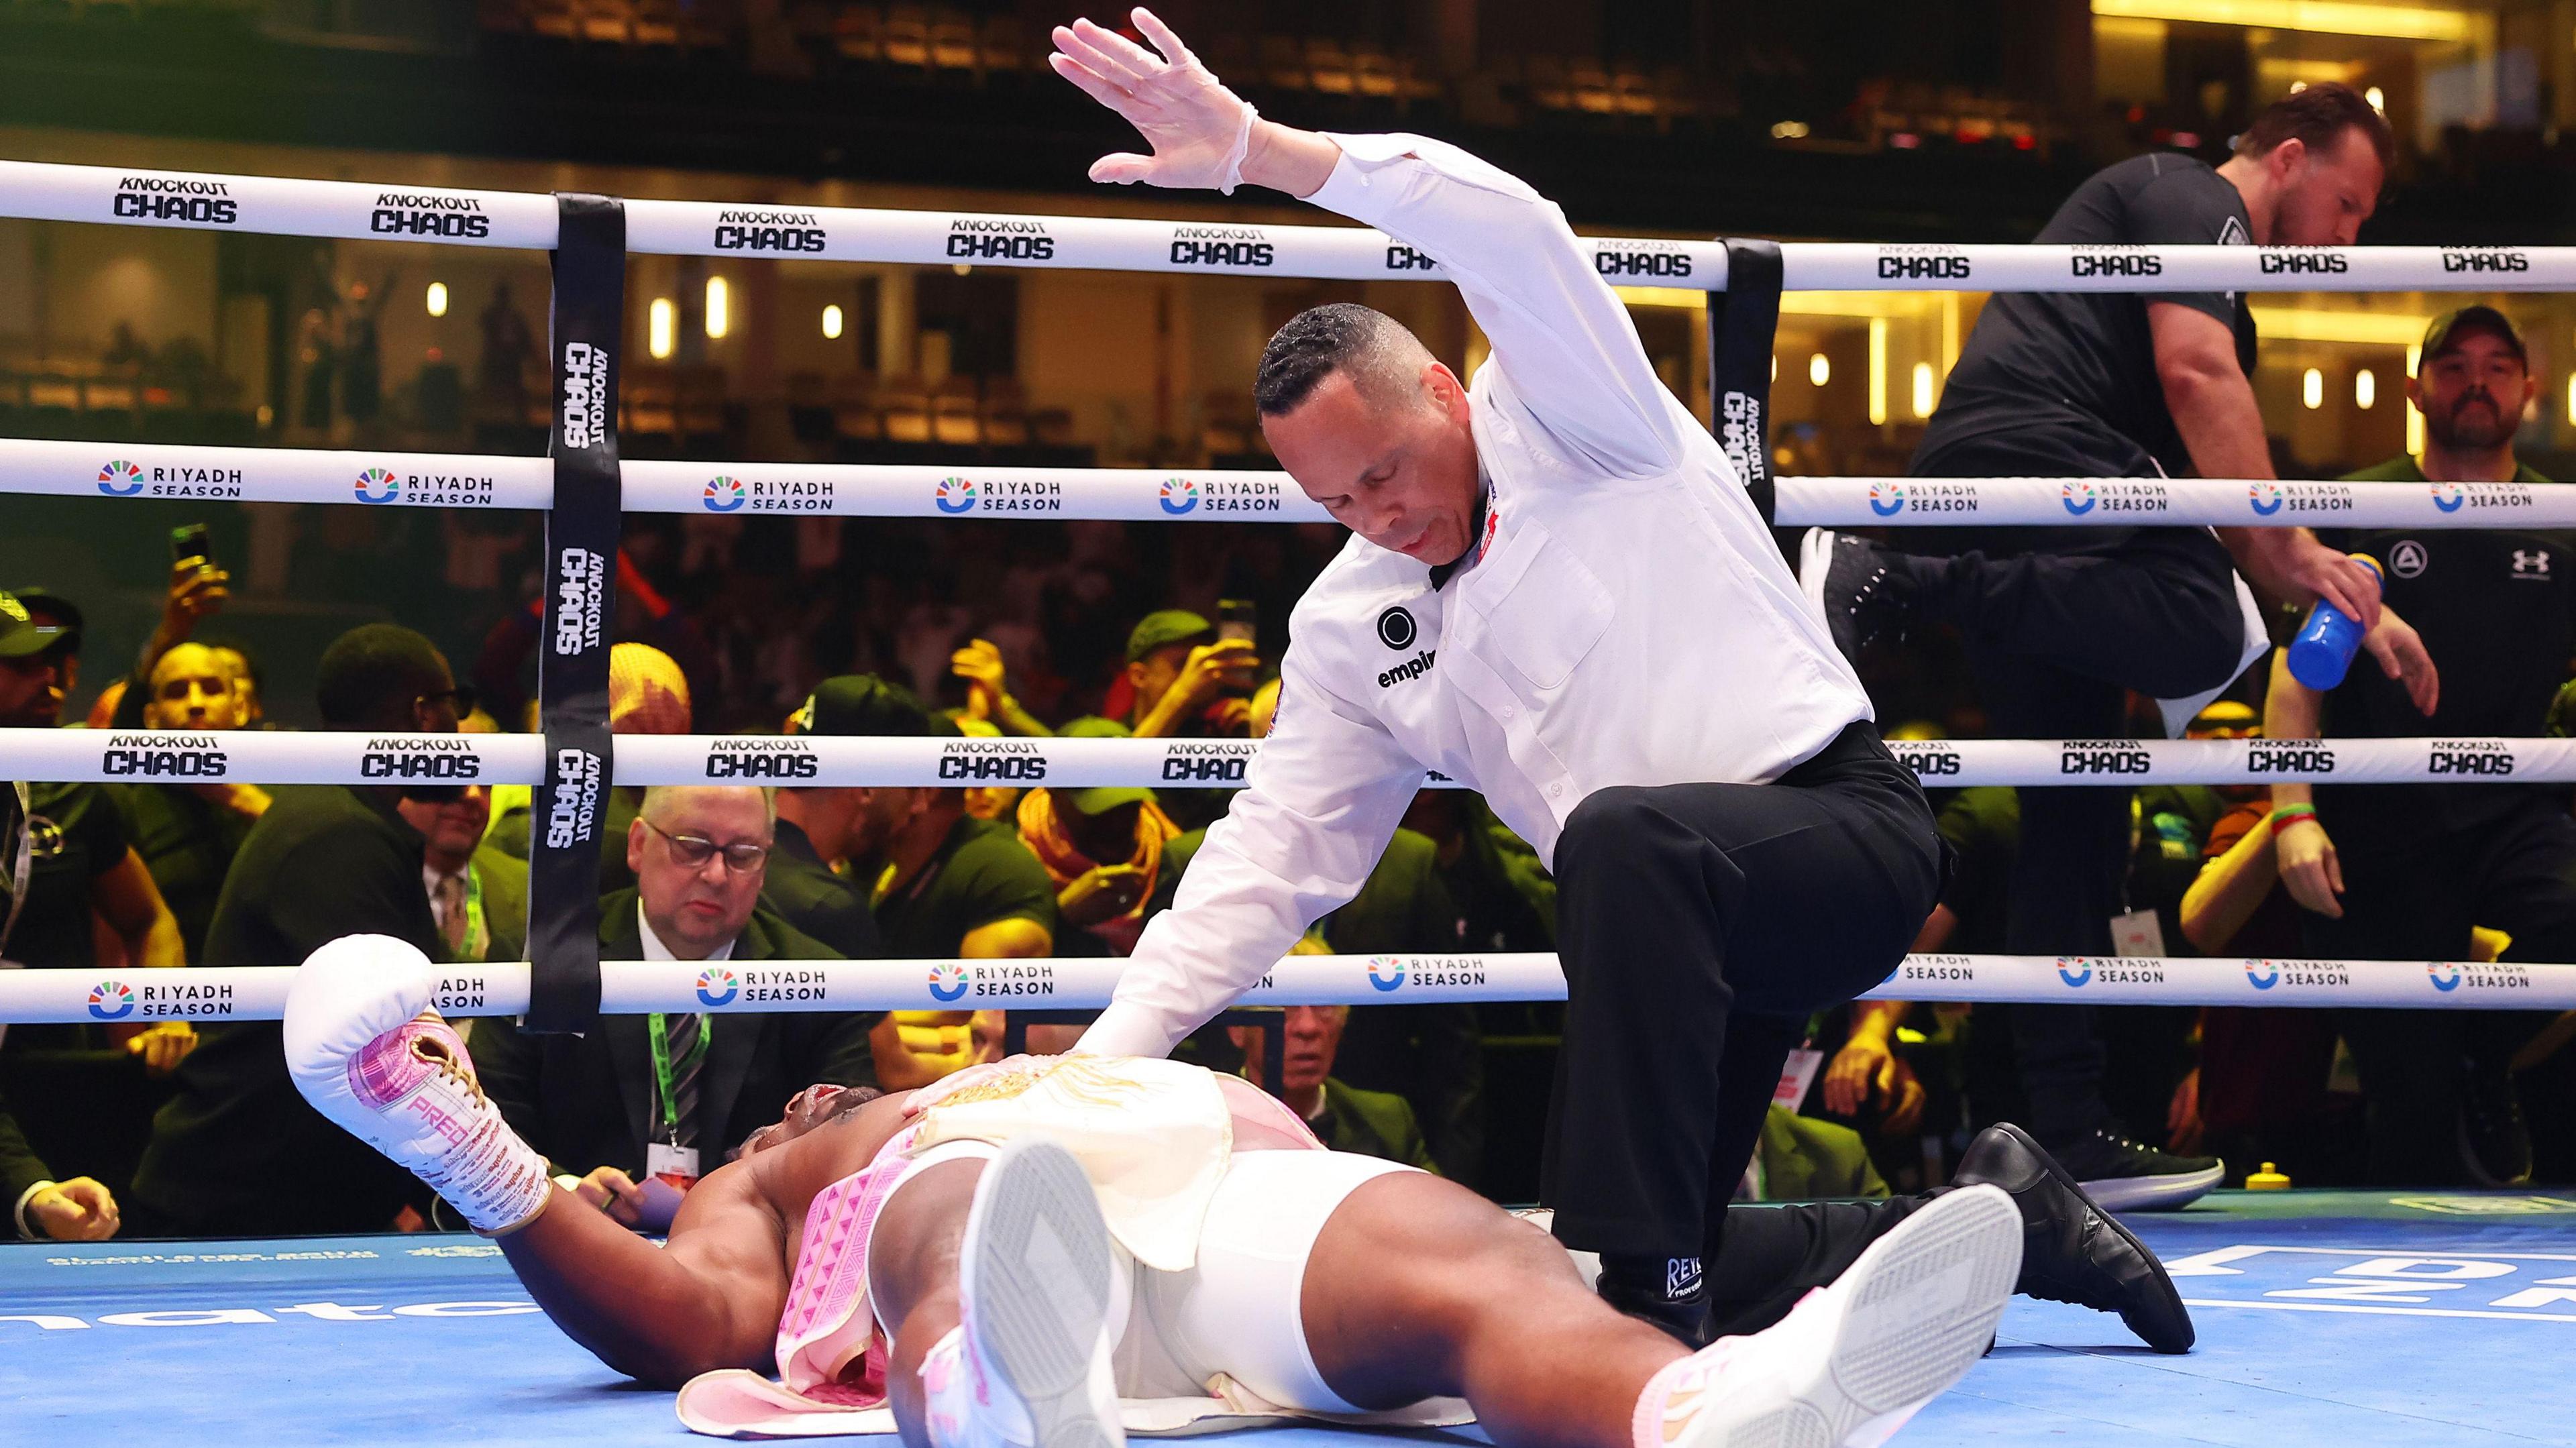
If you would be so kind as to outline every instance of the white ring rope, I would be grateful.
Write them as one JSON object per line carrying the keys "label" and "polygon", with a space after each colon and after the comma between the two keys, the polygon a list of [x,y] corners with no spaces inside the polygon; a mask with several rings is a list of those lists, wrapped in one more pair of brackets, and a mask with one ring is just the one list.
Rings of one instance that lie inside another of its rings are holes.
{"label": "white ring rope", "polygon": [[[616,741],[612,783],[628,785],[740,784],[802,786],[1241,788],[1260,746],[1247,739],[955,738],[621,735]],[[2179,740],[2159,739],[1892,741],[1892,752],[1928,786],[2006,785],[2576,783],[2576,738],[2390,738]],[[8,777],[39,782],[201,782],[218,779],[265,784],[536,784],[543,774],[544,741],[536,735],[233,731],[204,733],[0,728],[0,753]],[[1435,787],[1455,783],[1434,773]]]}
{"label": "white ring rope", "polygon": [[[937,265],[958,263],[1352,280],[1446,278],[1433,260],[1375,231],[1347,227],[1191,222],[636,199],[625,201],[628,251],[637,254],[737,256]],[[2177,291],[2576,291],[2576,247],[2314,247],[1974,245],[1782,243],[1784,286],[1788,290]],[[545,194],[0,161],[0,215],[45,220],[551,250],[557,242],[557,200]],[[1592,237],[1597,268],[1623,285],[1714,291],[1725,287],[1726,257],[1722,242]]]}
{"label": "white ring rope", "polygon": [[[2576,966],[2548,964],[2199,958],[2133,958],[1910,955],[1891,979],[1860,998],[1931,1002],[2564,1010],[2576,1007]],[[820,1010],[1095,1009],[1107,1006],[1125,962],[1101,958],[601,964],[603,1014],[697,1011],[728,1014]],[[36,969],[0,972],[0,1022],[248,1021],[281,1019],[292,967],[111,971]],[[1250,1005],[1540,1001],[1564,1000],[1564,980],[1555,954],[1294,956],[1281,960],[1241,1002]],[[450,1016],[516,1016],[528,1004],[530,966],[524,962],[442,966],[432,1004]]]}
{"label": "white ring rope", "polygon": [[[1775,521],[1782,526],[2291,526],[2551,529],[2576,527],[2576,487],[2514,483],[2425,484],[2203,479],[1780,477]],[[1330,516],[1281,471],[629,460],[621,462],[623,509],[630,513],[1212,522],[1331,522]],[[362,506],[545,509],[553,504],[553,466],[547,457],[227,447],[0,438],[0,493],[117,498],[213,498],[249,502],[343,503]]]}

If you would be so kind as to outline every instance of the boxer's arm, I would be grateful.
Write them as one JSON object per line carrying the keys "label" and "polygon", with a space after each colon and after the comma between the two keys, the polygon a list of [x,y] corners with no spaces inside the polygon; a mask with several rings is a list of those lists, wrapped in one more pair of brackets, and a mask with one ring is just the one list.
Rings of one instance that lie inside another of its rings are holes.
{"label": "boxer's arm", "polygon": [[1163,1056],[1182,1038],[1258,982],[1313,921],[1354,898],[1377,862],[1425,775],[1377,721],[1324,687],[1293,644],[1285,658],[1279,714],[1227,816],[1212,827],[1179,886],[1174,906],[1149,923],[1119,980],[1112,1004],[1082,1037],[1077,1049],[1096,1054]]}
{"label": "boxer's arm", "polygon": [[500,1239],[503,1252],[537,1303],[562,1330],[610,1367],[651,1386],[675,1388],[697,1373],[725,1367],[768,1368],[788,1288],[782,1219],[744,1162],[714,1171],[686,1195],[663,1248],[567,1193],[556,1192],[533,1221]]}

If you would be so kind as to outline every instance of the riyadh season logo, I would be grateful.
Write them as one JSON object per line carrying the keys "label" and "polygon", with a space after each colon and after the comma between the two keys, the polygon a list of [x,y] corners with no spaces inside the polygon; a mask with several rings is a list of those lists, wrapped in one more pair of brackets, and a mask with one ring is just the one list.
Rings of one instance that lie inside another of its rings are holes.
{"label": "riyadh season logo", "polygon": [[2275,481],[2256,480],[2248,484],[2248,504],[2257,516],[2269,517],[2279,513],[2284,505],[2284,492]]}
{"label": "riyadh season logo", "polygon": [[2280,980],[2280,971],[2270,961],[2248,959],[2243,966],[2250,985],[2258,991],[2271,990]]}
{"label": "riyadh season logo", "polygon": [[928,973],[928,984],[931,995],[941,1002],[953,1002],[963,997],[968,989],[967,975],[962,965],[952,962],[932,966]]}
{"label": "riyadh season logo", "polygon": [[1161,483],[1159,490],[1159,505],[1165,513],[1176,516],[1187,514],[1198,506],[1200,499],[1200,487],[1195,480],[1183,478],[1168,478]]}
{"label": "riyadh season logo", "polygon": [[109,461],[100,471],[97,482],[100,493],[119,497],[132,496],[142,491],[144,484],[140,468],[128,460]]}
{"label": "riyadh season logo", "polygon": [[2431,985],[2438,992],[2447,993],[2455,991],[2459,986],[2462,978],[2457,964],[2449,962],[2430,962],[2427,968]]}
{"label": "riyadh season logo", "polygon": [[1869,503],[1873,513],[1883,517],[1895,515],[1904,509],[1906,500],[1902,486],[1893,480],[1872,483],[1869,490]]}
{"label": "riyadh season logo", "polygon": [[954,476],[941,479],[937,486],[934,500],[937,507],[943,513],[960,514],[973,510],[977,501],[977,487],[971,480]]}
{"label": "riyadh season logo", "polygon": [[1373,956],[1368,959],[1366,967],[1369,981],[1373,988],[1381,992],[1392,992],[1402,988],[1407,975],[1400,962],[1393,956]]}
{"label": "riyadh season logo", "polygon": [[87,999],[87,1011],[93,1018],[104,1021],[118,1020],[132,1014],[135,1008],[135,999],[132,990],[122,982],[111,979],[101,981],[90,990]]}
{"label": "riyadh season logo", "polygon": [[371,504],[389,503],[395,500],[400,490],[399,480],[389,470],[379,467],[365,470],[355,478],[353,485],[354,495],[358,501]]}
{"label": "riyadh season logo", "polygon": [[701,1004],[710,1007],[720,1007],[731,1003],[739,993],[737,977],[729,968],[722,966],[710,966],[699,973],[696,983],[696,995]]}
{"label": "riyadh season logo", "polygon": [[2447,514],[2459,511],[2466,504],[2467,494],[2465,487],[2456,481],[2429,485],[2433,501],[2438,510]]}
{"label": "riyadh season logo", "polygon": [[709,480],[702,491],[702,504],[707,511],[715,513],[731,513],[745,506],[747,499],[747,491],[743,482],[738,478],[720,475]]}
{"label": "riyadh season logo", "polygon": [[2096,507],[2097,501],[2095,486],[2090,480],[2070,480],[2061,486],[2061,501],[2065,509],[2070,515],[2081,516],[2090,512]]}
{"label": "riyadh season logo", "polygon": [[2094,974],[2092,966],[2080,958],[2070,957],[2059,957],[2057,961],[2057,973],[2064,984],[2071,988],[2080,989],[2090,983]]}

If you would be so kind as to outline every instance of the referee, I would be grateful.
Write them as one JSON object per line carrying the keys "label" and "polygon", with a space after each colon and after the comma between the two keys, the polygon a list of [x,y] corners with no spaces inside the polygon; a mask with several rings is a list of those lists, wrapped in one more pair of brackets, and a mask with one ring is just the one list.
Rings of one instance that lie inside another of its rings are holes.
{"label": "referee", "polygon": [[[1159,1055],[1260,979],[1308,925],[1358,892],[1430,769],[1473,788],[1554,867],[1569,1001],[1542,1176],[1560,1239],[1604,1255],[1603,1296],[1691,1342],[1709,1333],[1705,1264],[1789,1052],[1812,1011],[1874,985],[1892,970],[1938,897],[1944,858],[1920,787],[1878,740],[1865,692],[1810,611],[1721,449],[1656,378],[1625,311],[1555,207],[1514,178],[1451,146],[1413,135],[1329,136],[1258,121],[1148,11],[1134,17],[1168,62],[1090,22],[1055,30],[1055,69],[1143,131],[1155,154],[1104,157],[1092,178],[1179,187],[1270,186],[1375,226],[1441,265],[1492,342],[1492,359],[1466,387],[1397,322],[1358,305],[1328,305],[1296,316],[1269,341],[1254,388],[1268,440],[1298,484],[1356,534],[1294,609],[1277,718],[1244,788],[1196,856],[1174,903],[1143,933],[1111,1006],[1081,1040],[1086,1051]],[[1872,1234],[1856,1221],[1813,1252],[1846,1266]]]}
{"label": "referee", "polygon": [[[2260,652],[2263,632],[2236,570],[2277,600],[2300,608],[2321,595],[2371,623],[2379,616],[2376,580],[2300,527],[2208,529],[2087,527],[1980,536],[1943,528],[1938,546],[1968,550],[1926,559],[1815,529],[1802,550],[1801,579],[1847,652],[1929,620],[1959,627],[1988,717],[2002,736],[2046,738],[2116,738],[2129,732],[2127,691],[2159,698],[2175,732]],[[1908,471],[1928,477],[2274,477],[2251,381],[2256,333],[2241,293],[1996,294],[1965,345]],[[2393,145],[2387,121],[2349,86],[2312,83],[2258,114],[2219,168],[2173,152],[2140,156],[2105,169],[2078,187],[2035,241],[2076,245],[2348,245],[2374,207]],[[2087,1006],[2015,1006],[2010,1019],[2035,1135],[2114,1208],[2179,1207],[2219,1182],[2220,1162],[2170,1156],[2124,1137],[2102,1095],[2104,1051]],[[2128,791],[2096,787],[2022,790],[2023,844],[2011,873],[2005,950],[2028,955],[2110,955],[2131,842]],[[2386,668],[2397,669],[2386,637],[2373,638]]]}

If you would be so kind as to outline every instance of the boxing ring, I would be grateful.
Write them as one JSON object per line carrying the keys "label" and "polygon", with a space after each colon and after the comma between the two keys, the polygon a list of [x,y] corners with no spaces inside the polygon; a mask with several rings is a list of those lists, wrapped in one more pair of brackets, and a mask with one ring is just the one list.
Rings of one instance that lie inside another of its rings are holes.
{"label": "boxing ring", "polygon": [[[604,721],[604,597],[621,513],[1326,522],[1281,473],[622,461],[615,451],[623,260],[631,253],[1113,269],[1355,280],[1444,279],[1437,261],[1367,229],[1258,225],[1213,240],[1171,222],[642,201],[0,162],[0,216],[552,251],[555,436],[548,458],[0,439],[0,493],[543,510],[549,563],[540,736],[145,734],[0,730],[0,774],[20,781],[224,778],[279,784],[443,779],[537,787],[530,962],[448,968],[438,1006],[571,1030],[601,1012],[1098,1007],[1109,999],[1117,962],[936,960],[657,966],[594,959],[597,792],[610,783],[1240,785],[1258,747],[1247,741],[610,738]],[[2219,1192],[2187,1212],[2132,1223],[2166,1260],[2201,1328],[2191,1356],[2152,1357],[2108,1316],[2017,1299],[1991,1357],[1916,1420],[1906,1441],[2262,1444],[2576,1442],[2576,1379],[2501,1365],[2563,1362],[2576,1334],[2576,1195]],[[0,1385],[27,1440],[294,1443],[682,1439],[667,1395],[626,1384],[546,1323],[489,1242],[427,1234],[296,1240],[0,1245]],[[1918,246],[1596,239],[1596,266],[1622,284],[1707,292],[1712,419],[1759,504],[1778,525],[2295,524],[2576,527],[2576,488],[2200,480],[1780,478],[1770,472],[1767,362],[1782,289],[2180,290],[2576,290],[2576,249]],[[1953,956],[1912,957],[1875,995],[1914,1000],[2576,1010],[2576,964]],[[2006,740],[1898,745],[1927,785],[2576,780],[2576,740],[2386,739],[2318,741]],[[0,1021],[274,1020],[290,962],[262,968],[94,975],[44,970],[0,972]],[[1562,998],[1553,956],[1298,957],[1282,962],[1249,1001],[1387,1003]],[[1300,1448],[1353,1433],[1292,1427],[1263,1431]]]}

